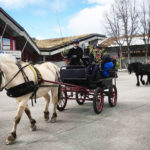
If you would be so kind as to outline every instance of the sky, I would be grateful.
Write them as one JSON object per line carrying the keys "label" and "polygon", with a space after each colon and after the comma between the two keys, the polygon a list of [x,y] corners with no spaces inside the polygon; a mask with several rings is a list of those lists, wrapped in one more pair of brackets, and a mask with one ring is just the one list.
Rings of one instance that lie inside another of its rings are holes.
{"label": "sky", "polygon": [[106,34],[104,19],[104,15],[106,12],[110,7],[113,2],[113,0],[0,0],[0,6],[27,31],[30,36],[35,38],[38,39],[43,39],[58,38],[70,36],[86,34],[93,33]]}

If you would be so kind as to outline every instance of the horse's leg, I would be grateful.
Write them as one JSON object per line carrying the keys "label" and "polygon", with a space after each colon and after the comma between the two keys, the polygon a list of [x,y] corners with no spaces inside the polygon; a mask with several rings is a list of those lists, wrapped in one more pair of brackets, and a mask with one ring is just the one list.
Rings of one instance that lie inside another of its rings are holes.
{"label": "horse's leg", "polygon": [[30,130],[33,131],[37,130],[36,129],[36,124],[35,126],[36,122],[35,119],[32,118],[31,113],[28,107],[29,106],[26,106],[25,111],[25,112],[29,119],[31,124],[30,126]]}
{"label": "horse's leg", "polygon": [[141,79],[140,79],[143,85],[145,85],[145,81],[143,79],[143,75],[141,75]]}
{"label": "horse's leg", "polygon": [[150,84],[150,74],[148,74],[147,77],[147,85]]}
{"label": "horse's leg", "polygon": [[6,144],[11,144],[15,142],[17,136],[16,133],[17,125],[20,121],[22,115],[26,107],[27,103],[27,101],[21,101],[19,104],[18,109],[16,115],[14,119],[13,127],[11,133],[11,134],[6,140]]}
{"label": "horse's leg", "polygon": [[137,84],[135,85],[140,86],[139,77],[138,73],[137,75],[136,73],[137,80]]}
{"label": "horse's leg", "polygon": [[149,83],[149,75],[147,73],[147,78],[146,85],[150,84]]}
{"label": "horse's leg", "polygon": [[49,109],[48,111],[50,100],[50,95],[48,93],[44,96],[46,103],[45,110],[44,111],[44,115],[45,121],[48,121],[49,119]]}
{"label": "horse's leg", "polygon": [[51,122],[56,122],[57,116],[56,109],[58,101],[58,88],[52,88],[51,92],[52,94],[52,101],[54,106],[53,109],[53,114],[51,118]]}

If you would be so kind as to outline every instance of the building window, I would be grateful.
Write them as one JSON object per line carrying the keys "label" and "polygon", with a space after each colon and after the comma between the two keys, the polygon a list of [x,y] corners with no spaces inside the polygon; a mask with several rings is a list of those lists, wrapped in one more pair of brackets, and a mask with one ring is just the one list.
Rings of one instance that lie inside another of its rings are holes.
{"label": "building window", "polygon": [[3,38],[3,50],[10,50],[10,39],[6,38]]}
{"label": "building window", "polygon": [[16,50],[16,40],[12,38],[14,37],[7,38],[3,38],[2,41],[2,48],[1,45],[1,35],[0,37],[0,49],[5,50]]}

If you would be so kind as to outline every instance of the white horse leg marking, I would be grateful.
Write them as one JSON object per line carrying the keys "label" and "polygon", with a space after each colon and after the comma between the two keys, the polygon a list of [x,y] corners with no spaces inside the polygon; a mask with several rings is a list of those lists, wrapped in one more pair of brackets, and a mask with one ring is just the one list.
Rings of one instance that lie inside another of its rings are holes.
{"label": "white horse leg marking", "polygon": [[31,113],[28,107],[29,106],[26,106],[25,111],[25,112],[29,119],[31,124],[30,126],[30,130],[33,131],[37,130],[36,129],[36,124],[35,126],[36,122],[35,119],[32,118]]}
{"label": "white horse leg marking", "polygon": [[52,101],[54,106],[53,109],[53,114],[51,118],[51,122],[56,122],[57,116],[56,109],[58,102],[58,88],[52,88],[51,92],[52,90]]}
{"label": "white horse leg marking", "polygon": [[22,115],[26,107],[26,103],[28,102],[23,101],[25,102],[20,102],[17,112],[17,113],[14,119],[13,127],[11,133],[11,134],[6,140],[6,144],[11,144],[15,142],[17,136],[16,133],[17,125],[20,121]]}
{"label": "white horse leg marking", "polygon": [[45,110],[44,111],[44,115],[45,121],[48,121],[49,119],[49,108],[48,110],[50,101],[50,95],[48,93],[44,96],[46,103]]}

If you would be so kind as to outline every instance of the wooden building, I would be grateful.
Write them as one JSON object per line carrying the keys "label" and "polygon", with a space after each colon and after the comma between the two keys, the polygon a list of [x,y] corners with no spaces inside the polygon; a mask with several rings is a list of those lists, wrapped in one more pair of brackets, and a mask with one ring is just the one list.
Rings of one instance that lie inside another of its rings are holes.
{"label": "wooden building", "polygon": [[[150,45],[148,45],[148,50],[146,50],[146,48],[143,38],[144,40],[143,35],[136,35],[132,37],[132,41],[130,45],[130,55],[131,59],[130,62],[139,62],[146,63],[147,59],[149,59],[150,57]],[[120,49],[118,45],[115,40],[116,39],[111,37],[106,39],[101,43],[101,46],[105,48],[108,53],[112,56],[117,56],[119,58],[121,55],[123,61],[124,67],[126,67],[128,62],[128,52],[126,42],[124,37],[120,37],[121,43],[123,43],[122,47],[122,51],[120,53]]]}
{"label": "wooden building", "polygon": [[88,45],[90,44],[99,43],[103,41],[106,38],[105,35],[97,34],[84,34],[86,35],[81,35],[69,37],[59,38],[52,39],[40,40],[35,40],[35,42],[40,49],[41,53],[41,54],[43,57],[44,61],[49,61],[47,60],[56,61],[61,61],[62,59],[62,53],[64,53],[68,51],[69,49],[73,47],[72,40],[77,38],[78,40],[79,38],[79,46],[83,49],[84,53],[84,55],[88,55],[89,54]]}
{"label": "wooden building", "polygon": [[32,39],[25,30],[22,26],[21,26],[10,16],[1,8],[0,9],[0,53],[8,53],[12,55],[14,55],[19,59],[24,60],[22,61],[27,61],[36,62],[40,60],[41,59],[40,55],[40,51],[38,47],[36,45]]}

